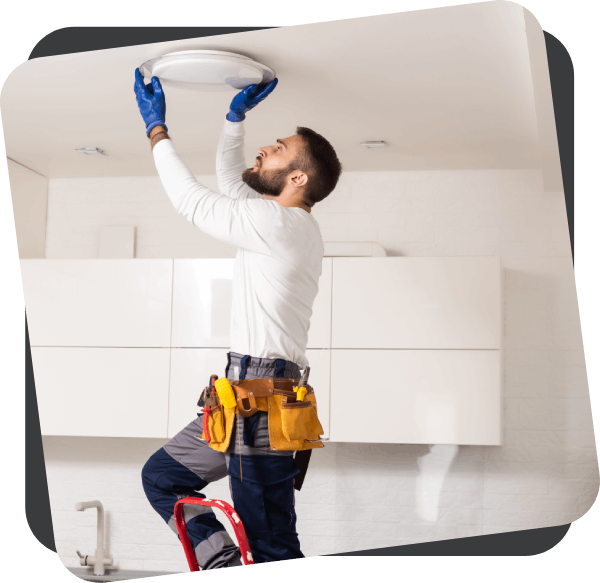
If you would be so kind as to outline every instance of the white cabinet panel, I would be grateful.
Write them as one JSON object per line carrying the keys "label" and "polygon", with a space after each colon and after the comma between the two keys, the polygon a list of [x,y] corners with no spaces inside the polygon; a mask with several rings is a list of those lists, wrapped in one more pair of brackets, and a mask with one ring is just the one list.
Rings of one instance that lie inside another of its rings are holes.
{"label": "white cabinet panel", "polygon": [[331,441],[340,442],[485,445],[502,445],[501,418],[502,414],[500,350],[333,350],[331,362]]}
{"label": "white cabinet panel", "polygon": [[313,305],[313,311],[309,330],[307,348],[330,348],[331,344],[331,303],[332,281],[332,270],[333,258],[323,258],[322,273],[319,282],[319,290]]}
{"label": "white cabinet panel", "polygon": [[197,406],[197,402],[203,389],[208,386],[211,374],[216,374],[221,378],[225,376],[228,349],[217,349],[173,348],[171,352],[171,370],[169,399],[168,436],[172,437],[193,420],[200,411]]}
{"label": "white cabinet panel", "polygon": [[175,259],[174,264],[173,317],[173,325],[171,345],[175,347],[230,347],[230,329],[234,259]]}
{"label": "white cabinet panel", "polygon": [[333,258],[333,305],[332,348],[345,348],[500,349],[501,338],[502,275],[500,257],[396,257],[374,258]]}
{"label": "white cabinet panel", "polygon": [[[230,333],[233,271],[235,259],[176,259],[174,263],[173,318],[172,347],[230,347]],[[330,347],[331,323],[331,286],[332,258],[324,258],[323,263],[323,270],[319,283],[319,292],[314,302],[308,338],[308,348],[326,348]]]}
{"label": "white cabinet panel", "polygon": [[165,438],[167,434],[167,420],[169,369],[169,349],[127,348],[89,348],[31,347],[35,382],[42,435],[49,435]]}
{"label": "white cabinet panel", "polygon": [[143,259],[125,260],[21,260],[21,271],[31,346],[63,346],[168,347],[170,342],[172,278],[172,260],[147,260]]}
{"label": "white cabinet panel", "polygon": [[[180,348],[171,350],[171,376],[170,387],[168,436],[172,437],[193,420],[199,411],[197,402],[201,392],[208,384],[212,374],[218,374],[220,378],[224,376],[227,362],[227,349]],[[306,350],[311,369],[309,380],[309,384],[314,387],[318,403],[318,414],[325,432],[324,437],[329,437],[329,398],[330,350]]]}

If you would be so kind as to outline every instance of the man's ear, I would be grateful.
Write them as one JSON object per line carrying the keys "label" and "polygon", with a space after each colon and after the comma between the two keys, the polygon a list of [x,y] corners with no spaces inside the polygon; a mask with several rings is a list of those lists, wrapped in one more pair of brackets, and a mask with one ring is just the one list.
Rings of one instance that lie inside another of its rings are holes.
{"label": "man's ear", "polygon": [[308,177],[306,173],[298,171],[291,176],[290,181],[293,186],[298,187],[302,187],[306,185],[308,181]]}

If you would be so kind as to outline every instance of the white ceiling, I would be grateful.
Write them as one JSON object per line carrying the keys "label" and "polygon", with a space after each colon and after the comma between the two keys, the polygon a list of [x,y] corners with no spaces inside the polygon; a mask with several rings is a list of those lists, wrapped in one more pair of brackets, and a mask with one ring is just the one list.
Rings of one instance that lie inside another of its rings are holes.
{"label": "white ceiling", "polygon": [[[270,97],[246,116],[246,156],[251,161],[257,148],[294,133],[297,125],[307,126],[324,135],[335,147],[346,170],[537,168],[540,164],[531,72],[522,7],[511,2],[488,2],[454,7],[281,28],[36,59],[24,63],[8,77],[1,94],[1,109],[7,156],[48,177],[156,175],[154,165],[133,90],[134,69],[147,60],[169,52],[192,49],[217,49],[242,53],[274,68],[280,82]],[[222,124],[235,92],[206,93],[166,88],[167,122],[174,144],[196,175],[213,174],[215,150]],[[385,140],[391,146],[386,150],[365,151],[358,144],[364,140]],[[81,147],[100,147],[108,157],[89,157],[74,151]]]}

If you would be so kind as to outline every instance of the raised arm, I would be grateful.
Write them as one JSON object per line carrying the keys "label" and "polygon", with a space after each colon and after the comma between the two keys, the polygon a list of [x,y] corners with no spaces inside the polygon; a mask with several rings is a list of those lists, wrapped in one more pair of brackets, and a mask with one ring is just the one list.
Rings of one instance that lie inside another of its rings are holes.
{"label": "raised arm", "polygon": [[145,86],[138,68],[136,70],[136,79],[134,87],[139,108],[146,125],[146,131],[150,140],[156,167],[165,190],[176,210],[196,226],[216,239],[264,254],[270,255],[273,242],[269,242],[274,225],[281,220],[281,207],[277,202],[260,199],[233,199],[213,191],[198,182],[175,150],[167,132],[165,121],[166,104],[161,85],[157,78],[153,76],[151,84]]}
{"label": "raised arm", "polygon": [[280,221],[281,207],[277,202],[265,200],[261,197],[256,199],[234,199],[213,191],[199,183],[175,150],[169,138],[161,140],[153,146],[153,155],[158,173],[165,190],[177,212],[182,215],[200,229],[218,240],[270,256],[273,243],[272,234],[276,232],[275,224]]}
{"label": "raised arm", "polygon": [[223,194],[235,199],[252,198],[261,198],[260,194],[243,182],[241,176],[246,167],[243,150],[244,146],[244,130],[243,121],[233,122],[226,120],[217,148],[216,165],[216,172],[219,189]]}
{"label": "raised arm", "polygon": [[266,85],[250,85],[238,93],[232,101],[218,145],[216,160],[216,170],[218,183],[220,191],[230,197],[238,199],[247,198],[260,198],[261,195],[244,183],[241,176],[246,167],[243,150],[245,129],[243,123],[246,113],[267,97],[276,87],[279,80],[275,79]]}

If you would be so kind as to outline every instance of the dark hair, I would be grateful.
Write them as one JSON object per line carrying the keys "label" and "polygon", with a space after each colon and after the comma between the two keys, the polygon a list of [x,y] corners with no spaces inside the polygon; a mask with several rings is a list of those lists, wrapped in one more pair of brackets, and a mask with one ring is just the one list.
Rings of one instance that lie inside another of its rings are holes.
{"label": "dark hair", "polygon": [[334,190],[342,171],[342,166],[332,145],[321,135],[306,127],[297,127],[296,132],[303,140],[304,148],[297,161],[299,169],[307,174],[309,178],[304,194],[304,202],[310,207],[326,198]]}

